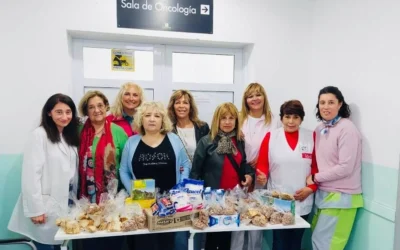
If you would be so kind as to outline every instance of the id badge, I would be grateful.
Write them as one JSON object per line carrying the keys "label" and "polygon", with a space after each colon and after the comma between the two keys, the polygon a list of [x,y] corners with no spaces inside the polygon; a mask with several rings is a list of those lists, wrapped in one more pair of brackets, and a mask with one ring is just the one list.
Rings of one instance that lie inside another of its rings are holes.
{"label": "id badge", "polygon": [[303,159],[312,159],[312,153],[309,152],[311,152],[310,145],[306,144],[300,144],[300,148],[301,154]]}

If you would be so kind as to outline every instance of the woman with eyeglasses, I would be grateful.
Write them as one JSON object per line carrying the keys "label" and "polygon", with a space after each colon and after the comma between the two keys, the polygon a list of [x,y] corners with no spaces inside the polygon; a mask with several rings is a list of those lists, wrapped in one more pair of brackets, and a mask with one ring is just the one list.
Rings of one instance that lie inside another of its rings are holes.
{"label": "woman with eyeglasses", "polygon": [[[80,188],[79,197],[87,197],[91,203],[99,203],[101,194],[107,192],[107,185],[115,179],[119,180],[119,166],[122,152],[128,137],[124,130],[119,126],[106,120],[107,111],[109,110],[109,102],[105,95],[99,91],[88,91],[81,100],[79,104],[79,110],[82,115],[88,117],[83,126],[80,133],[79,162],[79,178]],[[119,237],[110,237],[108,238],[100,238],[83,240],[82,244],[84,249],[95,249],[99,250],[104,249],[121,249],[124,241]],[[122,187],[121,181],[118,186]]]}

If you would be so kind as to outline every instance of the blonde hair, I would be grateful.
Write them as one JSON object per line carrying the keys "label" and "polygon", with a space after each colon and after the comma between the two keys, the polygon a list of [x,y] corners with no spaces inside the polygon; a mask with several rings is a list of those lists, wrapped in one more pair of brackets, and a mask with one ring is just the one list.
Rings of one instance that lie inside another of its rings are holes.
{"label": "blonde hair", "polygon": [[81,116],[88,116],[88,103],[90,99],[97,96],[101,98],[102,99],[107,111],[109,110],[109,102],[106,96],[100,91],[95,90],[91,90],[87,92],[86,92],[84,96],[81,99],[78,106],[78,109]]}
{"label": "blonde hair", "polygon": [[177,123],[176,113],[175,112],[174,105],[176,101],[177,100],[183,97],[188,100],[190,106],[189,115],[189,119],[198,126],[200,126],[204,125],[204,122],[199,119],[198,116],[198,111],[197,106],[191,93],[187,90],[176,90],[171,96],[169,102],[167,110],[168,110],[168,115],[173,125]]}
{"label": "blonde hair", "polygon": [[219,129],[220,121],[222,117],[228,115],[228,114],[232,115],[235,119],[235,128],[237,140],[240,140],[240,127],[238,121],[238,116],[239,114],[237,109],[233,103],[227,102],[219,105],[216,109],[214,113],[211,125],[210,134],[211,140],[214,140],[218,133]]}
{"label": "blonde hair", "polygon": [[121,86],[119,91],[111,108],[111,114],[115,116],[116,117],[122,117],[123,115],[123,105],[122,98],[128,89],[132,88],[136,88],[138,92],[139,96],[140,102],[137,108],[136,109],[140,107],[140,106],[144,100],[144,94],[143,90],[138,84],[131,82],[126,82]]}
{"label": "blonde hair", "polygon": [[257,83],[250,83],[247,87],[243,95],[242,100],[242,108],[240,114],[240,125],[242,126],[244,121],[246,120],[250,112],[250,110],[247,104],[247,98],[253,93],[259,93],[263,95],[264,99],[263,113],[265,116],[265,124],[267,125],[271,123],[272,119],[272,115],[267,96],[266,92],[264,88],[261,84]]}
{"label": "blonde hair", "polygon": [[142,135],[145,135],[145,131],[143,125],[143,118],[146,111],[150,109],[153,109],[161,114],[162,118],[162,123],[160,133],[162,134],[166,134],[171,131],[172,131],[172,124],[167,114],[167,112],[164,106],[161,102],[149,101],[151,102],[145,102],[138,108],[136,113],[134,117],[134,128],[135,126],[137,132]]}

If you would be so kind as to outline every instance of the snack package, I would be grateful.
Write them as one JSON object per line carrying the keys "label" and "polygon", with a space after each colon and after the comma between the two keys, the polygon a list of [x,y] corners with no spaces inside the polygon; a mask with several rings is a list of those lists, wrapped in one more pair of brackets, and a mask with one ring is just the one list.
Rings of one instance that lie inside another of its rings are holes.
{"label": "snack package", "polygon": [[240,219],[238,214],[234,214],[236,215],[210,215],[209,218],[209,226],[212,227],[216,226],[231,227],[239,227],[240,223]]}
{"label": "snack package", "polygon": [[192,214],[191,218],[192,220],[192,224],[193,228],[197,229],[201,229],[202,230],[208,227],[209,221],[209,215],[207,211],[208,210],[203,209],[199,211],[199,215],[196,219],[195,216],[195,214]]}
{"label": "snack package", "polygon": [[295,218],[293,214],[289,212],[287,212],[283,214],[282,219],[282,224],[285,225],[291,225],[295,224]]}
{"label": "snack package", "polygon": [[212,190],[211,193],[211,199],[207,207],[208,212],[210,216],[215,215],[223,215],[223,204],[224,204],[223,200],[223,196],[224,190]]}
{"label": "snack package", "polygon": [[202,195],[204,187],[204,181],[200,180],[186,179],[184,179],[182,184],[183,190],[187,195],[190,204],[192,205],[193,209],[197,210],[202,209],[204,205]]}
{"label": "snack package", "polygon": [[179,186],[177,186],[173,188],[175,189],[171,189],[169,192],[171,202],[174,204],[174,209],[175,207],[176,212],[182,212],[189,211],[193,210],[193,206],[191,203],[190,205],[188,193],[183,191]]}
{"label": "snack package", "polygon": [[261,227],[265,227],[266,226],[268,221],[266,217],[265,216],[261,214],[261,215],[254,216],[251,221],[253,225]]}
{"label": "snack package", "polygon": [[169,196],[165,193],[163,194],[157,194],[157,197],[156,202],[151,205],[152,214],[155,215],[162,217],[175,214],[176,212],[174,205],[171,200]]}
{"label": "snack package", "polygon": [[147,228],[147,218],[145,214],[144,213],[143,209],[139,206],[135,206],[133,210],[133,215],[132,219],[136,221],[135,222],[138,230],[139,229],[143,229]]}
{"label": "snack package", "polygon": [[212,192],[211,187],[206,187],[204,190],[203,194],[203,198],[204,208],[207,209],[211,205],[212,201]]}
{"label": "snack package", "polygon": [[277,192],[279,191],[274,190],[272,191],[268,190],[263,194],[263,198],[266,200],[266,204],[273,207],[275,210],[283,213],[290,212],[294,217],[295,213],[295,205],[296,201],[295,201],[293,196],[289,193]]}
{"label": "snack package", "polygon": [[283,213],[279,212],[275,212],[271,215],[270,222],[272,224],[280,224],[282,223]]}
{"label": "snack package", "polygon": [[236,215],[238,210],[238,201],[233,193],[220,189],[216,189],[218,190],[212,190],[211,193],[211,199],[207,200],[207,209],[210,215]]}
{"label": "snack package", "polygon": [[132,186],[131,199],[136,202],[138,202],[143,209],[146,208],[150,208],[153,203],[155,202],[156,198],[156,193],[155,180],[153,179],[144,179],[140,180],[133,180],[132,182]]}
{"label": "snack package", "polygon": [[255,193],[251,193],[246,199],[243,199],[239,200],[240,217],[241,223],[242,223],[246,225],[253,224],[253,225],[263,227],[267,225],[269,217],[265,216],[263,212],[263,207],[262,202],[260,197],[259,194]]}
{"label": "snack package", "polygon": [[81,230],[80,226],[77,219],[82,212],[80,207],[76,206],[75,206],[71,208],[67,217],[64,222],[57,222],[56,220],[57,225],[59,223],[64,226],[63,228],[66,234],[79,234]]}

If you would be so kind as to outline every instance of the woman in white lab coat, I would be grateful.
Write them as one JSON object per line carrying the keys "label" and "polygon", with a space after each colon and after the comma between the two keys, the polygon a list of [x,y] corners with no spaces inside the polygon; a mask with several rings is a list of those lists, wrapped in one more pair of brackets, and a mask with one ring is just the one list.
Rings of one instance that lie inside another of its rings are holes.
{"label": "woman in white lab coat", "polygon": [[78,164],[77,157],[77,146],[79,142],[78,131],[78,121],[76,108],[71,98],[62,94],[55,94],[48,99],[42,110],[40,126],[33,131],[27,144],[24,154],[23,159],[21,183],[22,189],[8,226],[9,230],[22,234],[32,239],[38,250],[57,249],[62,242],[53,240],[57,230],[55,222],[58,213],[68,208],[70,190],[76,193],[77,187],[77,168]]}

